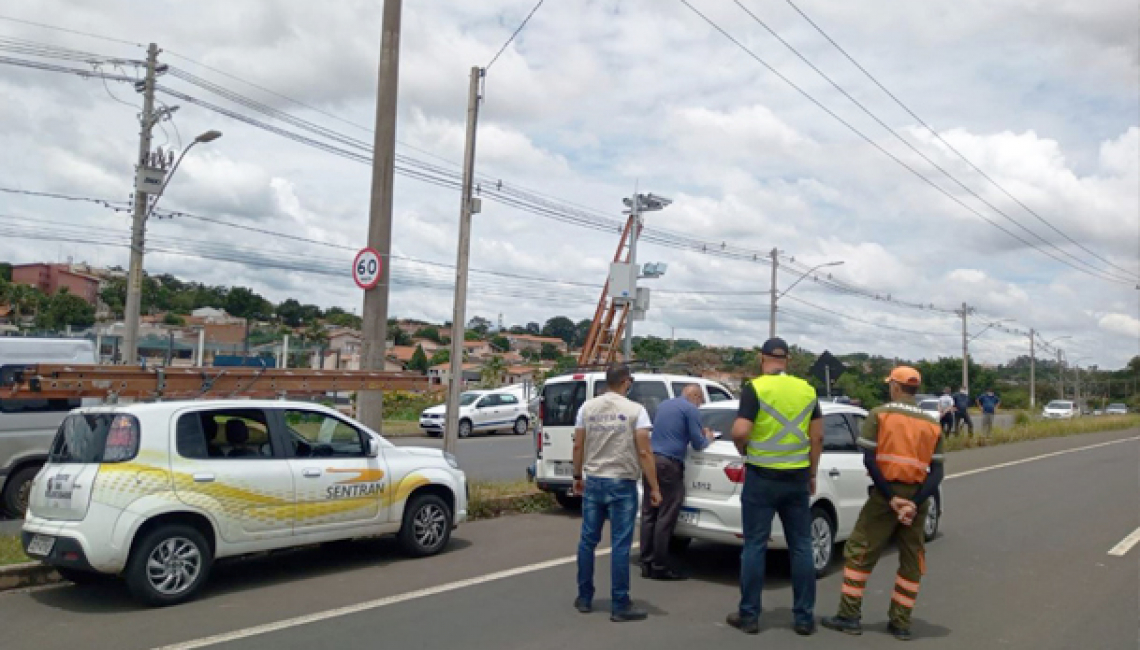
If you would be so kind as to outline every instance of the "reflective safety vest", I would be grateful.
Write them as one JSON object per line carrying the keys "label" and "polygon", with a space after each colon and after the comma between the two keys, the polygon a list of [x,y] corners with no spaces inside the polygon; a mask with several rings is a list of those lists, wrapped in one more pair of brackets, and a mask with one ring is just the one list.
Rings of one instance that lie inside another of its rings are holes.
{"label": "reflective safety vest", "polygon": [[871,416],[877,418],[878,430],[875,457],[886,481],[919,484],[926,480],[932,460],[942,460],[935,455],[941,432],[940,426],[927,414],[911,404],[889,403],[873,410]]}
{"label": "reflective safety vest", "polygon": [[784,470],[808,468],[810,464],[810,443],[808,433],[811,416],[817,404],[816,392],[806,381],[786,374],[760,376],[750,382],[758,399],[759,409],[747,447],[746,462],[759,467]]}

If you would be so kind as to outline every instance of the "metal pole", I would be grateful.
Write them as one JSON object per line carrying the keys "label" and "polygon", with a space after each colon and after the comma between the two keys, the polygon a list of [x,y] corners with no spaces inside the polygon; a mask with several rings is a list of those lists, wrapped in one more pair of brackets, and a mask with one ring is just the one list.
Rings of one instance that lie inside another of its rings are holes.
{"label": "metal pole", "polygon": [[289,368],[289,351],[290,335],[285,334],[283,338],[282,351],[282,355],[281,368]]}
{"label": "metal pole", "polygon": [[170,329],[172,330],[168,330],[168,344],[166,353],[164,366],[168,368],[171,364],[173,353],[174,330]]}
{"label": "metal pole", "polygon": [[1058,399],[1063,400],[1065,396],[1064,383],[1064,367],[1062,353],[1062,349],[1057,350],[1058,371],[1059,393]]}
{"label": "metal pole", "polygon": [[636,260],[637,243],[641,227],[640,201],[636,190],[632,198],[631,213],[633,220],[630,235],[630,252],[629,256],[630,276],[630,285],[631,289],[629,299],[630,303],[625,321],[625,328],[623,346],[623,352],[624,362],[629,363],[632,359],[632,341],[633,319],[637,293],[638,270]]}
{"label": "metal pole", "polygon": [[205,330],[203,327],[198,332],[198,345],[196,365],[200,367],[204,365]]}
{"label": "metal pole", "polygon": [[769,327],[769,338],[774,338],[776,335],[777,309],[777,276],[778,262],[777,258],[778,252],[777,248],[773,248],[771,252],[772,268],[771,275],[770,312]]}
{"label": "metal pole", "polygon": [[[131,245],[124,319],[125,330],[123,340],[124,349],[123,364],[134,366],[137,362],[139,321],[141,309],[141,291],[143,279],[143,265],[146,217],[148,206],[148,194],[135,188],[134,200]],[[153,125],[153,114],[156,68],[159,49],[155,43],[151,43],[148,48],[143,97],[143,106],[140,118],[140,139],[137,163],[140,167],[148,165],[151,145],[151,132]]]}
{"label": "metal pole", "polygon": [[962,364],[962,389],[968,392],[969,377],[968,362],[969,357],[968,348],[968,337],[967,324],[968,308],[965,302],[962,305],[961,317],[962,315],[962,353],[963,357]]}
{"label": "metal pole", "polygon": [[1031,360],[1030,367],[1030,386],[1029,403],[1030,409],[1035,408],[1035,344],[1034,337],[1035,333],[1032,327],[1029,331],[1030,347],[1030,356]]}
{"label": "metal pole", "polygon": [[[385,364],[390,281],[390,261],[396,132],[398,76],[402,0],[384,0],[381,51],[378,75],[376,118],[375,128],[368,245],[379,253],[381,260],[381,272],[378,286],[366,292],[364,297],[361,360],[361,369],[384,370]],[[361,422],[378,433],[383,433],[383,394],[378,391],[362,391],[357,396],[357,413]]]}
{"label": "metal pole", "polygon": [[455,454],[459,422],[459,402],[463,378],[463,360],[466,304],[473,204],[472,190],[474,170],[477,126],[480,96],[479,87],[484,70],[474,66],[470,72],[466,135],[456,272],[456,277],[451,337],[450,380],[446,405],[446,415],[444,435],[444,451]]}
{"label": "metal pole", "polygon": [[831,398],[831,381],[830,366],[825,364],[826,397]]}

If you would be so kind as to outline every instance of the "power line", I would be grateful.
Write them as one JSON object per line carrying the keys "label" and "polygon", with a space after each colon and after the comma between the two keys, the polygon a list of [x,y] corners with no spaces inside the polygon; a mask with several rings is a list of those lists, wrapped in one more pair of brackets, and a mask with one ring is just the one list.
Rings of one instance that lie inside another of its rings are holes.
{"label": "power line", "polygon": [[1021,207],[1055,232],[1097,259],[1119,270],[1132,275],[1137,273],[1120,266],[1101,256],[1070,237],[1050,222],[1026,205],[947,141],[931,126],[906,105],[842,47],[826,32],[791,0],[784,0],[847,59],[880,89],[946,147],[984,178]]}
{"label": "power line", "polygon": [[76,35],[80,35],[100,40],[144,48],[143,44],[106,36],[46,24],[7,16],[0,15],[0,20],[32,26]]}
{"label": "power line", "polygon": [[[1061,263],[1091,275],[1095,274],[1077,267],[1045,250],[1040,248],[982,214],[890,152],[797,85],[734,37],[718,24],[697,9],[687,0],[679,0],[687,7],[727,39],[785,83],[826,113],[897,164],[957,204],[1011,237]],[[1133,284],[1108,277],[1096,275],[1098,278],[1122,284]]]}
{"label": "power line", "polygon": [[485,70],[489,70],[505,50],[514,40],[525,27],[536,12],[543,4],[545,0],[539,0],[526,17],[514,32],[508,39],[485,67]]}

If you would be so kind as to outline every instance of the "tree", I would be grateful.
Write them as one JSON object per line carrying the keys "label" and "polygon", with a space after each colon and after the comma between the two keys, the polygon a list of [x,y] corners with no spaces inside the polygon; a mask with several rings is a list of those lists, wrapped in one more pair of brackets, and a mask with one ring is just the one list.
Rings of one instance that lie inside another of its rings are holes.
{"label": "tree", "polygon": [[126,293],[127,293],[126,278],[115,277],[108,280],[99,293],[99,298],[101,302],[105,304],[112,313],[115,318],[120,318],[124,317]]}
{"label": "tree", "polygon": [[13,265],[9,263],[4,262],[0,262],[0,280],[8,283],[12,282],[12,273]]}
{"label": "tree", "polygon": [[417,345],[415,350],[408,364],[407,369],[410,370],[425,373],[430,366],[429,361],[421,345]]}
{"label": "tree", "polygon": [[570,344],[572,348],[581,348],[586,344],[592,324],[592,319],[583,319],[576,324],[575,329],[575,334],[573,342]]}
{"label": "tree", "polygon": [[88,302],[64,289],[50,298],[45,296],[36,319],[37,326],[45,329],[56,330],[65,330],[68,326],[82,328],[90,327],[95,321],[95,309]]}
{"label": "tree", "polygon": [[509,352],[511,348],[509,340],[505,336],[499,335],[494,337],[490,340],[490,344],[493,349],[499,352]]}
{"label": "tree", "polygon": [[245,287],[234,287],[227,292],[223,305],[226,312],[236,317],[248,319],[264,319],[270,317],[274,310],[272,303],[250,289]]}
{"label": "tree", "polygon": [[447,348],[439,348],[432,356],[429,363],[431,367],[450,362],[450,350]]}
{"label": "tree", "polygon": [[718,368],[722,363],[722,357],[718,352],[708,349],[698,349],[681,353],[674,357],[671,361],[675,363],[691,366],[695,369],[710,370]]}
{"label": "tree", "polygon": [[477,331],[481,336],[486,334],[492,326],[492,322],[489,320],[480,316],[474,316],[468,321],[467,329]]}
{"label": "tree", "polygon": [[576,329],[575,323],[565,316],[558,316],[548,319],[542,330],[542,335],[561,339],[569,345],[573,343],[575,337]]}
{"label": "tree", "polygon": [[673,342],[673,354],[680,354],[703,349],[702,344],[698,341],[691,339],[679,339]]}
{"label": "tree", "polygon": [[359,330],[362,326],[362,317],[347,312],[343,309],[338,307],[332,307],[326,312],[325,317],[326,322],[335,326]]}
{"label": "tree", "polygon": [[562,355],[561,350],[555,344],[549,343],[542,343],[540,354],[540,359],[551,360],[559,359]]}
{"label": "tree", "polygon": [[484,388],[497,388],[501,385],[506,372],[506,365],[502,357],[495,355],[486,361],[481,370],[481,381]]}
{"label": "tree", "polygon": [[411,336],[401,328],[398,327],[392,330],[393,341],[394,345],[403,346],[410,346],[413,342]]}
{"label": "tree", "polygon": [[653,364],[659,364],[665,361],[669,358],[670,348],[670,343],[668,340],[653,336],[647,337],[634,337],[631,347],[631,350],[635,359]]}
{"label": "tree", "polygon": [[302,324],[303,318],[303,312],[301,304],[293,298],[289,298],[278,305],[275,311],[275,315],[281,322],[290,327],[298,327]]}
{"label": "tree", "polygon": [[483,335],[476,331],[469,329],[465,331],[464,338],[465,341],[480,341],[483,339]]}
{"label": "tree", "polygon": [[515,325],[517,326],[513,326],[508,330],[510,334],[519,335],[523,335],[529,333],[526,327],[519,326]]}
{"label": "tree", "polygon": [[441,335],[439,329],[434,326],[426,326],[417,330],[412,338],[421,338],[432,341],[438,344],[442,344]]}
{"label": "tree", "polygon": [[183,327],[186,325],[186,320],[181,316],[172,312],[168,312],[164,317],[163,322],[165,325]]}

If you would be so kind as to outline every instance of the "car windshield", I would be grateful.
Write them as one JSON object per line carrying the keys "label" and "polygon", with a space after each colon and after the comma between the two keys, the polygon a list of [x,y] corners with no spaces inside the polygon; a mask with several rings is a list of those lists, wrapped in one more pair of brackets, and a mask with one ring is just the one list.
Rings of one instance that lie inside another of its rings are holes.
{"label": "car windshield", "polygon": [[1055,400],[1048,403],[1046,407],[1052,409],[1070,409],[1073,407],[1073,403],[1069,401],[1063,401]]}
{"label": "car windshield", "polygon": [[936,399],[923,400],[918,406],[921,410],[938,410],[938,400]]}
{"label": "car windshield", "polygon": [[706,408],[700,410],[700,418],[702,427],[710,429],[726,437],[730,436],[732,428],[737,412],[735,409],[716,408]]}
{"label": "car windshield", "polygon": [[1109,404],[1107,408],[1110,409],[1124,409],[1127,407],[1122,403],[1112,403],[1114,404]]}
{"label": "car windshield", "polygon": [[480,393],[463,393],[460,397],[460,406],[466,406],[470,405],[475,402],[478,398],[483,395]]}

